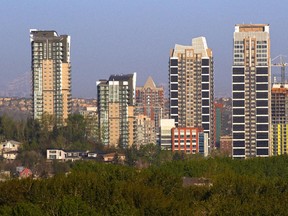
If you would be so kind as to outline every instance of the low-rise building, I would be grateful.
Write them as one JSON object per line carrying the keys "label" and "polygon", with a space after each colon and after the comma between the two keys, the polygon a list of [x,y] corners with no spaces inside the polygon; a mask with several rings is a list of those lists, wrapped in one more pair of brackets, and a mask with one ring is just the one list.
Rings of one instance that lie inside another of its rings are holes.
{"label": "low-rise building", "polygon": [[66,158],[66,152],[64,150],[60,149],[47,149],[46,151],[47,155],[47,159],[52,160],[65,160]]}
{"label": "low-rise building", "polygon": [[173,119],[161,119],[160,122],[160,128],[159,143],[162,150],[170,150],[172,149],[171,145],[172,147],[171,129],[175,127],[175,120]]}
{"label": "low-rise building", "polygon": [[21,166],[17,167],[16,168],[16,176],[18,176],[21,180],[21,178],[25,178],[32,177],[33,174],[31,170],[28,168]]}
{"label": "low-rise building", "polygon": [[66,161],[69,161],[67,160],[71,161],[80,160],[87,157],[87,153],[89,152],[83,151],[66,151],[65,158]]}
{"label": "low-rise building", "polygon": [[172,142],[172,151],[179,151],[190,154],[194,154],[199,153],[205,156],[208,156],[208,134],[203,132],[205,131],[201,128],[183,127],[177,127],[179,128],[174,127],[176,128],[172,128],[171,132]]}
{"label": "low-rise building", "polygon": [[19,142],[13,140],[9,140],[9,141],[2,142],[0,145],[0,156],[1,154],[3,158],[9,160],[15,160],[18,154],[18,151],[20,147],[22,144]]}
{"label": "low-rise building", "polygon": [[226,135],[228,136],[221,136],[220,141],[220,152],[228,156],[231,156],[232,154],[232,136]]}
{"label": "low-rise building", "polygon": [[0,149],[1,153],[7,151],[18,151],[19,147],[20,147],[21,143],[13,140],[9,140],[9,141],[2,142],[0,145]]}
{"label": "low-rise building", "polygon": [[155,144],[156,142],[156,135],[155,126],[155,122],[148,117],[144,115],[139,115],[137,116],[136,117],[136,132],[135,143],[137,146],[142,145],[151,144],[151,143]]}
{"label": "low-rise building", "polygon": [[113,153],[102,154],[98,154],[97,159],[98,157],[98,160],[109,163],[116,162],[116,161],[120,162],[120,163],[125,161],[125,157],[126,158],[124,154],[118,153],[113,152]]}

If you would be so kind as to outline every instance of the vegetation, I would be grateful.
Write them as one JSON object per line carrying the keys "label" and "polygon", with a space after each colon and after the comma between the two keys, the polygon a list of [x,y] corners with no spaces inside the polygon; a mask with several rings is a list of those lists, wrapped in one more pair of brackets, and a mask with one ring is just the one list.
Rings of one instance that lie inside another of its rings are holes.
{"label": "vegetation", "polygon": [[[140,170],[133,167],[82,161],[73,164],[72,170],[69,175],[60,174],[48,179],[36,180],[29,179],[21,180],[13,180],[0,183],[0,215],[126,215],[287,215],[286,206],[288,199],[288,156],[283,156],[267,158],[258,158],[247,160],[234,160],[227,158],[208,158],[194,157],[183,160],[175,160]],[[206,177],[212,182],[212,186],[195,186],[183,187],[182,180],[183,176],[188,177]]]}
{"label": "vegetation", "polygon": [[[126,157],[125,165],[117,165],[118,161],[117,156],[112,164],[106,164],[95,161],[81,161],[74,163],[63,163],[55,161],[47,164],[44,155],[46,148],[51,147],[84,150],[99,150],[103,149],[95,137],[91,139],[90,131],[87,127],[87,122],[81,115],[71,115],[63,127],[50,127],[53,120],[47,116],[41,125],[36,121],[30,120],[17,122],[6,116],[0,117],[0,140],[14,139],[25,144],[14,163],[0,163],[0,170],[13,170],[15,165],[23,165],[32,169],[33,173],[43,178],[37,179],[14,179],[0,182],[0,215],[132,215],[287,215],[285,206],[288,200],[288,156],[282,156],[267,158],[255,158],[247,160],[233,160],[229,158],[217,156],[204,158],[199,155],[172,154],[168,151],[161,151],[159,147],[152,144],[138,147],[134,146],[127,149],[117,149],[119,153],[125,153]],[[183,185],[183,177],[203,178],[211,183],[206,185]],[[50,177],[49,173],[55,173],[55,177]],[[115,151],[116,149],[108,149],[107,151]]]}
{"label": "vegetation", "polygon": [[[25,150],[34,150],[44,154],[47,148],[62,148],[68,150],[90,150],[101,149],[102,147],[96,134],[91,135],[91,128],[87,127],[92,124],[90,124],[90,119],[85,119],[82,115],[74,114],[70,115],[66,122],[65,126],[59,127],[53,126],[55,123],[52,117],[48,115],[43,115],[42,125],[37,121],[30,119],[18,121],[13,120],[12,118],[5,115],[0,117],[0,141],[8,140],[13,139],[17,141],[22,142]],[[95,127],[94,131],[98,129]]]}

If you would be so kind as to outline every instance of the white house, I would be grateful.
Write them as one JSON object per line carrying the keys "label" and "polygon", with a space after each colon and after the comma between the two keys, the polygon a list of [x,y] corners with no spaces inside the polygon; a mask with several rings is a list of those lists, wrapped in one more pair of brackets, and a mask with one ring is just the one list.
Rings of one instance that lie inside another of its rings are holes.
{"label": "white house", "polygon": [[21,143],[13,140],[9,140],[9,141],[2,142],[0,145],[0,155],[2,155],[4,159],[14,160],[16,157],[18,153],[19,147],[23,144]]}
{"label": "white house", "polygon": [[47,149],[46,154],[47,152],[47,159],[54,160],[54,159],[61,160],[65,160],[66,158],[66,152],[64,150],[60,149]]}

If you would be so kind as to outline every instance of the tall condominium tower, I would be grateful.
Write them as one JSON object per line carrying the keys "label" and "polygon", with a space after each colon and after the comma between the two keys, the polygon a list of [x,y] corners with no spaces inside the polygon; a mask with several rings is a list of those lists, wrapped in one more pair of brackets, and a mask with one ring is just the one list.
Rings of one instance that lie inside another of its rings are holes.
{"label": "tall condominium tower", "polygon": [[234,39],[234,58],[232,70],[233,78],[233,129],[233,158],[246,158],[260,156],[270,156],[269,145],[270,100],[270,47],[269,25],[263,24],[242,24],[235,26]]}
{"label": "tall condominium tower", "polygon": [[275,155],[287,154],[288,152],[288,135],[287,137],[288,131],[288,86],[286,83],[285,85],[281,84],[273,84],[272,91],[271,109],[272,119],[271,144],[272,154]]}
{"label": "tall condominium tower", "polygon": [[[162,87],[156,87],[156,86],[152,78],[153,77],[148,77],[147,81],[143,87],[136,87],[136,102],[135,115],[144,115],[148,117],[153,121],[154,121],[155,129],[156,129],[155,133],[159,134],[160,123],[160,119],[162,119],[164,115],[164,88]],[[153,136],[156,138],[156,134]],[[156,140],[153,142],[154,144]]]}
{"label": "tall condominium tower", "polygon": [[170,118],[175,119],[176,126],[181,127],[200,127],[204,129],[204,132],[209,134],[209,147],[214,143],[214,128],[213,124],[214,120],[214,88],[213,65],[213,61],[212,50],[208,48],[205,37],[200,37],[192,39],[192,46],[185,46],[176,44],[174,49],[170,50],[169,73],[169,89],[170,111]]}
{"label": "tall condominium tower", "polygon": [[112,146],[116,147],[120,146],[125,147],[132,145],[134,142],[135,130],[135,119],[134,112],[135,100],[136,78],[136,73],[132,74],[124,75],[113,75],[107,80],[101,80],[96,83],[97,87],[98,115],[99,122],[100,136],[102,143],[107,146]]}
{"label": "tall condominium tower", "polygon": [[32,69],[32,77],[33,115],[34,119],[38,119],[41,120],[43,114],[48,114],[53,116],[58,124],[62,124],[65,119],[67,118],[71,111],[71,75],[70,52],[70,36],[66,35],[58,35],[56,31],[48,31],[30,30],[30,37],[32,56],[32,61],[31,65]]}

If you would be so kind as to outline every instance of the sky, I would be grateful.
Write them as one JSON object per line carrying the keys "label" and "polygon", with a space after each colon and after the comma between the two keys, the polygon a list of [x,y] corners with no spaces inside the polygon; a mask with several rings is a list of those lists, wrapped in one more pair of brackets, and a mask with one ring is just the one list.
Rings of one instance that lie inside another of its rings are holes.
{"label": "sky", "polygon": [[50,30],[55,30],[60,34],[67,34],[71,36],[72,90],[72,97],[96,98],[96,81],[100,79],[106,79],[112,74],[126,74],[137,72],[137,86],[142,86],[150,75],[157,85],[163,85],[167,92],[168,80],[168,68],[169,52],[176,44],[191,45],[192,38],[202,36],[206,37],[208,45],[213,51],[214,61],[215,97],[231,96],[231,73],[233,45],[233,34],[235,24],[250,23],[257,23],[270,24],[271,48],[271,54],[272,58],[281,54],[288,56],[288,3],[284,0],[243,0],[239,1],[229,0],[161,0],[83,0],[79,1],[73,0],[0,0],[0,88],[0,94],[11,87],[11,83],[22,86],[23,82],[15,82],[23,79],[24,74],[30,74],[31,68],[31,50],[29,38],[29,29]]}

